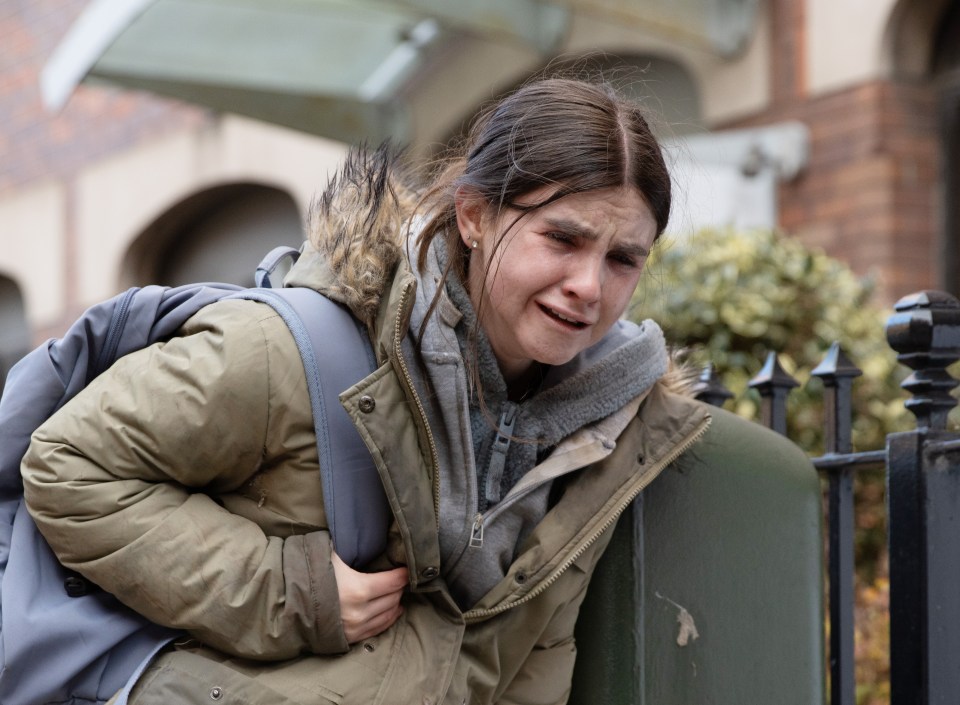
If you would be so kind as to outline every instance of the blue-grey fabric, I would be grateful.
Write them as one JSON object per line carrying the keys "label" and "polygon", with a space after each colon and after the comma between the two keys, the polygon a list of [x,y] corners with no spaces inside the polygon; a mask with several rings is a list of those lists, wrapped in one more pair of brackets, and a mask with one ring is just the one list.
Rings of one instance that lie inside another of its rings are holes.
{"label": "blue-grey fabric", "polygon": [[389,504],[375,463],[339,400],[340,393],[374,371],[377,366],[373,350],[365,329],[346,307],[307,287],[281,289],[256,288],[244,291],[239,296],[271,305],[286,323],[297,345],[304,367],[314,423],[326,515],[334,547],[342,561],[359,570],[385,551],[391,515]]}
{"label": "blue-grey fabric", "polygon": [[[338,477],[339,492],[325,494],[328,509],[335,495],[343,499],[329,515],[340,514],[341,533],[350,538],[376,537],[375,543],[357,541],[341,549],[358,564],[383,551],[389,512],[375,466],[335,395],[376,366],[369,343],[348,312],[336,317],[338,306],[316,306],[320,294],[311,290],[246,290],[231,285],[209,284],[172,288],[153,286],[131,290],[89,309],[60,340],[51,340],[30,353],[10,371],[0,404],[0,702],[4,705],[74,704],[105,703],[130,681],[140,665],[178,633],[152,624],[101,590],[75,597],[68,595],[63,583],[73,575],[60,565],[24,506],[20,464],[33,430],[121,356],[170,337],[200,308],[226,297],[248,298],[273,306],[288,324],[304,359],[318,436],[327,437],[327,455],[339,459],[326,465],[351,468],[351,477]],[[346,349],[341,366],[320,366],[315,358],[328,348],[327,342]],[[324,432],[331,415],[324,410],[340,414],[353,437],[333,428],[333,435]],[[370,531],[362,535],[348,529],[361,524]]]}
{"label": "blue-grey fabric", "polygon": [[63,582],[69,577],[39,533],[22,502],[21,460],[33,429],[74,396],[117,357],[171,335],[197,309],[233,291],[209,287],[173,289],[148,287],[131,291],[92,307],[61,339],[48,341],[17,363],[8,376],[0,406],[0,665],[0,701],[6,705],[36,705],[40,703],[104,702],[123,686],[141,661],[175,633],[151,624],[104,592],[95,592],[79,597],[68,597]]}

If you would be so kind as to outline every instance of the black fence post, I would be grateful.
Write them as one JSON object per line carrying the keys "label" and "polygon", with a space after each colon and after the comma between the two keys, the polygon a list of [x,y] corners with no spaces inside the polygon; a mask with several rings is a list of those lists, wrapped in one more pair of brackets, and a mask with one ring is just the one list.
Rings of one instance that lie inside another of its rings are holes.
{"label": "black fence post", "polygon": [[[831,676],[831,705],[855,705],[854,636],[854,504],[853,481],[855,467],[849,463],[826,470],[828,481],[828,555],[830,634],[829,652]],[[824,385],[824,458],[852,452],[852,381],[863,373],[851,363],[838,344],[834,342],[821,364],[810,373],[820,378]]]}
{"label": "black fence post", "polygon": [[768,355],[764,365],[754,378],[749,381],[748,386],[757,390],[761,397],[761,423],[767,427],[785,436],[787,432],[787,417],[786,402],[789,392],[800,384],[783,369],[776,354],[771,351]]}
{"label": "black fence post", "polygon": [[886,327],[889,345],[898,352],[898,360],[914,371],[901,385],[914,396],[905,403],[917,418],[917,430],[887,437],[887,485],[890,579],[891,705],[937,705],[957,702],[960,684],[960,517],[960,442],[955,434],[946,433],[947,415],[957,402],[950,393],[958,382],[945,369],[960,358],[960,301],[944,292],[926,291],[900,299]]}
{"label": "black fence post", "polygon": [[716,407],[722,407],[726,401],[733,398],[734,394],[725,387],[716,372],[715,368],[712,363],[708,363],[703,369],[692,389],[694,396],[699,400]]}

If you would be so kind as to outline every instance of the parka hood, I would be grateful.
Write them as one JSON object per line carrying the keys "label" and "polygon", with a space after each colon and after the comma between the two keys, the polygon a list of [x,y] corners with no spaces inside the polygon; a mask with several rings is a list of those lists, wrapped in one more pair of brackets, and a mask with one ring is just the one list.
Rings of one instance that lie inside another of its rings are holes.
{"label": "parka hood", "polygon": [[283,283],[288,286],[307,286],[347,305],[358,319],[368,326],[373,326],[387,284],[395,267],[403,256],[408,226],[418,199],[410,177],[399,164],[394,150],[386,146],[371,152],[360,148],[350,150],[339,170],[333,175],[323,193],[313,200],[307,218],[306,229],[308,238],[301,257]]}

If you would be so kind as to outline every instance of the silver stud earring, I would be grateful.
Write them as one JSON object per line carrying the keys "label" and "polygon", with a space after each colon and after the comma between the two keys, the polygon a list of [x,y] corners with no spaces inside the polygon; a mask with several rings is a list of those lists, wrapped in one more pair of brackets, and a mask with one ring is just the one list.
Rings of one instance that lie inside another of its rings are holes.
{"label": "silver stud earring", "polygon": [[473,249],[477,249],[478,245],[478,243],[476,240],[472,240],[472,247]]}

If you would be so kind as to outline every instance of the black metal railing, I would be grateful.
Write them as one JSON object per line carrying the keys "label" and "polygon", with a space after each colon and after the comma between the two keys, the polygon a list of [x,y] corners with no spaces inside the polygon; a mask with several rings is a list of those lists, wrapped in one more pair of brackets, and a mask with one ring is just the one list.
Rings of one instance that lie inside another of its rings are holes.
{"label": "black metal railing", "polygon": [[[946,369],[960,358],[960,301],[944,292],[926,291],[900,299],[886,326],[887,338],[899,361],[914,371],[901,385],[912,395],[904,404],[917,418],[916,430],[888,435],[885,450],[852,452],[852,381],[862,373],[835,343],[813,373],[824,385],[824,454],[812,461],[826,479],[827,491],[830,705],[854,705],[856,685],[854,675],[854,476],[859,469],[883,466],[886,472],[888,537],[890,576],[891,705],[927,705],[956,702],[960,694],[960,434],[947,432],[947,415],[957,402],[950,392],[959,384]],[[787,396],[799,383],[784,371],[773,352],[749,385],[760,394],[760,422],[783,435],[787,430]],[[733,395],[720,384],[712,367],[705,368],[697,387],[697,397],[718,407]]]}

